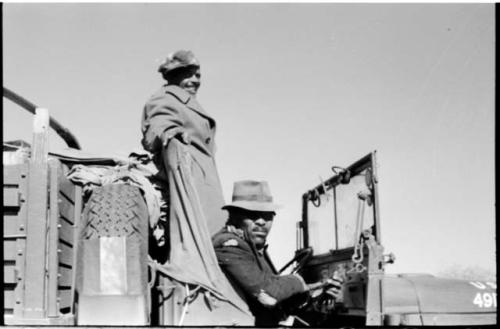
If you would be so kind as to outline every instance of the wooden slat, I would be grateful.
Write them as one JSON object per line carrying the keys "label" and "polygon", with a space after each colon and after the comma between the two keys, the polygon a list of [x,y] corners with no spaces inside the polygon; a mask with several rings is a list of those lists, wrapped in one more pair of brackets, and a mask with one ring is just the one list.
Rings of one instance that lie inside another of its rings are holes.
{"label": "wooden slat", "polygon": [[16,259],[17,252],[16,247],[16,240],[14,239],[8,239],[10,240],[5,240],[3,241],[4,253],[4,261],[15,261]]}
{"label": "wooden slat", "polygon": [[14,215],[6,215],[4,212],[3,221],[3,231],[4,237],[6,237],[19,234],[21,232],[17,231],[19,230],[18,216]]}
{"label": "wooden slat", "polygon": [[19,207],[20,205],[19,190],[17,187],[5,187],[4,185],[3,193],[4,191],[3,199],[3,203],[4,207]]}
{"label": "wooden slat", "polygon": [[58,170],[59,164],[57,160],[55,161],[49,161],[49,184],[50,188],[49,201],[50,214],[49,219],[48,242],[49,242],[47,253],[48,272],[47,287],[47,317],[55,317],[58,315],[57,300],[58,272],[58,259],[57,250],[59,247],[59,235],[58,228],[59,218],[58,201],[59,197],[58,188]]}
{"label": "wooden slat", "polygon": [[45,316],[45,305],[47,296],[45,292],[46,285],[39,280],[46,277],[46,257],[47,253],[46,218],[48,195],[48,139],[49,117],[48,110],[41,108],[37,108],[33,124],[33,139],[29,164],[28,194],[26,231],[29,232],[26,240],[25,273],[23,304],[23,315],[28,318],[39,319]]}
{"label": "wooden slat", "polygon": [[15,271],[15,264],[4,264],[4,280],[3,278],[4,284],[13,284],[17,283]]}
{"label": "wooden slat", "polygon": [[60,216],[65,218],[68,222],[74,223],[75,210],[74,209],[74,204],[70,203],[66,198],[60,197],[60,202],[58,203],[59,211]]}
{"label": "wooden slat", "polygon": [[72,305],[71,298],[72,294],[70,289],[62,289],[58,291],[58,292],[60,300],[60,308],[66,308],[71,306]]}
{"label": "wooden slat", "polygon": [[75,194],[75,185],[70,181],[63,176],[62,176],[59,181],[59,187],[60,193],[64,194],[64,196],[68,199],[73,201],[74,204]]}
{"label": "wooden slat", "polygon": [[74,246],[74,226],[70,224],[63,220],[60,220],[59,225],[60,225],[59,230],[59,239],[69,243]]}
{"label": "wooden slat", "polygon": [[68,268],[60,267],[58,268],[58,272],[60,275],[58,281],[58,286],[67,287],[71,287],[72,285],[72,280],[73,270]]}
{"label": "wooden slat", "polygon": [[16,165],[8,165],[3,167],[3,180],[4,178],[3,184],[6,185],[19,185],[20,182],[22,178],[21,179],[21,174],[26,173],[27,173],[28,164],[18,164]]}
{"label": "wooden slat", "polygon": [[73,248],[70,248],[70,247],[63,244],[59,244],[58,247],[61,251],[59,254],[59,263],[65,264],[71,266],[73,265]]}
{"label": "wooden slat", "polygon": [[14,290],[4,290],[4,308],[7,309],[13,309],[15,304]]}

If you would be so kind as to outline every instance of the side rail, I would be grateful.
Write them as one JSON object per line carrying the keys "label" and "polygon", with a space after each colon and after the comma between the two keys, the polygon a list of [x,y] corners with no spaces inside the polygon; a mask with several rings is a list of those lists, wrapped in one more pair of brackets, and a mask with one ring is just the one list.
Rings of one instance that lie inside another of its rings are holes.
{"label": "side rail", "polygon": [[35,113],[33,142],[28,162],[6,165],[4,169],[4,234],[3,239],[4,255],[4,320],[6,324],[66,325],[74,323],[73,309],[74,289],[75,238],[81,211],[81,190],[64,178],[64,169],[59,160],[48,160],[48,136],[49,118],[47,110],[38,108]]}

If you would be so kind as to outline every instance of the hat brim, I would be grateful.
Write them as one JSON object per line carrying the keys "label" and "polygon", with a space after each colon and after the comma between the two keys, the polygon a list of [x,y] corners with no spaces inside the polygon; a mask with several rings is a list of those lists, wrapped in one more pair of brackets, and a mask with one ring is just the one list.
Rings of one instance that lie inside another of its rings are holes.
{"label": "hat brim", "polygon": [[194,63],[186,64],[182,63],[178,63],[170,66],[166,65],[160,65],[158,69],[158,72],[162,72],[166,74],[166,73],[170,73],[179,69],[181,69],[189,67],[195,67],[199,68],[201,66],[198,64],[192,64]]}
{"label": "hat brim", "polygon": [[282,207],[281,205],[266,202],[244,201],[235,201],[230,204],[223,206],[222,209],[228,209],[232,207],[237,208],[241,208],[252,211],[269,212],[274,212]]}

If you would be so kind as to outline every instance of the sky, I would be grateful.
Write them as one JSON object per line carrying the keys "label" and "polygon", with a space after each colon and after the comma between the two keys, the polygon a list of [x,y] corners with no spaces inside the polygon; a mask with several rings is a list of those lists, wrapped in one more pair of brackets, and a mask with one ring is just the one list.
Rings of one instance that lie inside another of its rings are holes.
{"label": "sky", "polygon": [[[331,165],[347,166],[372,151],[377,150],[382,245],[396,255],[396,262],[385,269],[390,273],[439,273],[457,264],[492,271],[496,269],[494,138],[494,4],[410,4],[258,3],[236,4],[226,3],[28,4],[6,3],[3,7],[3,85],[48,110],[50,114],[74,133],[85,151],[100,154],[126,154],[141,145],[140,118],[144,102],[164,83],[155,69],[168,53],[181,49],[191,49],[201,62],[202,82],[197,98],[207,112],[217,120],[217,163],[226,201],[230,201],[233,181],[244,179],[268,180],[276,202],[284,206],[277,215],[269,239],[271,257],[279,268],[291,258],[295,249],[295,226],[301,215],[301,194],[332,175]],[[32,117],[4,99],[3,122],[3,140],[23,139],[31,143]],[[51,151],[66,147],[54,132],[50,134]]]}

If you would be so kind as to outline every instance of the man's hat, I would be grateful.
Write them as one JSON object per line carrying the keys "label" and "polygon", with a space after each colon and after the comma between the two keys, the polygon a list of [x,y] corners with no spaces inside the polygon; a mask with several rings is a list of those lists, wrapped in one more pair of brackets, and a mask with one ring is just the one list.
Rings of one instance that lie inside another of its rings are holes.
{"label": "man's hat", "polygon": [[235,182],[233,188],[232,203],[223,206],[222,209],[227,209],[233,207],[241,208],[252,211],[273,212],[282,207],[273,203],[273,199],[271,195],[268,183],[265,181],[244,180]]}
{"label": "man's hat", "polygon": [[188,50],[179,50],[174,53],[169,54],[163,63],[159,66],[158,71],[163,74],[171,71],[176,69],[191,66],[200,67],[199,61],[197,60],[192,52]]}

